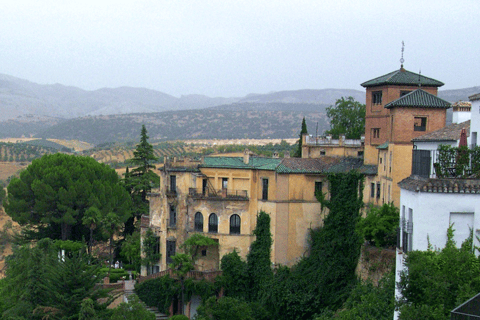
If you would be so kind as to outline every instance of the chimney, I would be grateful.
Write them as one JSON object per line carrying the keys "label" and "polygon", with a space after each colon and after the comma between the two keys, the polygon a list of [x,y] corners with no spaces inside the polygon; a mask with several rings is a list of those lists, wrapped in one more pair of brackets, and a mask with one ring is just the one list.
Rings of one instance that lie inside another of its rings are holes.
{"label": "chimney", "polygon": [[273,158],[279,158],[279,154],[278,151],[274,151],[273,154]]}
{"label": "chimney", "polygon": [[250,151],[247,149],[244,150],[243,160],[244,164],[248,164],[249,162],[250,155]]}
{"label": "chimney", "polygon": [[456,123],[457,124],[471,119],[471,102],[465,101],[459,101],[453,104],[452,105],[452,123]]}

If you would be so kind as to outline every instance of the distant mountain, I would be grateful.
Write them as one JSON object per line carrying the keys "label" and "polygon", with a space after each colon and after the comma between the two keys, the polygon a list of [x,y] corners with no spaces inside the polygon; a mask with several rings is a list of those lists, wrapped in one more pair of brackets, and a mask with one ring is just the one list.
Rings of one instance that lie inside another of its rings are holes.
{"label": "distant mountain", "polygon": [[464,101],[468,101],[468,97],[475,94],[480,93],[480,85],[475,87],[466,88],[462,89],[444,90],[438,92],[438,96],[443,99],[445,100],[453,103],[461,100]]}
{"label": "distant mountain", "polygon": [[212,98],[204,95],[195,94],[182,96],[178,98],[158,91],[142,88],[123,87],[115,88],[104,88],[92,91],[88,91],[78,88],[58,84],[50,85],[42,85],[8,75],[0,74],[0,121],[16,118],[25,115],[45,116],[69,119],[91,115],[103,115],[159,112],[173,110],[180,110],[201,109],[214,106],[227,105],[234,103],[295,103],[324,104],[329,105],[334,104],[335,100],[343,96],[352,96],[359,101],[364,102],[365,96],[363,92],[357,90],[341,89],[283,91],[265,94],[250,94],[244,97],[216,97]]}

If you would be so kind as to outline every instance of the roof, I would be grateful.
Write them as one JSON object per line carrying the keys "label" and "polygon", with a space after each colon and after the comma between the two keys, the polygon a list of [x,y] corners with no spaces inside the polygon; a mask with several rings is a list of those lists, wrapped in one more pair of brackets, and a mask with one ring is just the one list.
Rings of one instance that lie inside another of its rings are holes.
{"label": "roof", "polygon": [[389,143],[388,141],[378,146],[377,145],[377,149],[388,149]]}
{"label": "roof", "polygon": [[480,93],[476,94],[475,94],[468,97],[470,101],[480,100]]}
{"label": "roof", "polygon": [[449,125],[437,130],[412,139],[413,142],[417,142],[440,141],[456,141],[460,140],[461,133],[462,129],[465,129],[467,133],[467,136],[469,136],[470,128],[470,120],[462,122]]}
{"label": "roof", "polygon": [[324,157],[311,159],[301,158],[273,158],[251,157],[249,163],[245,164],[242,157],[205,157],[204,162],[200,167],[207,168],[221,168],[244,169],[251,169],[275,171],[280,174],[322,174],[346,172],[352,170],[356,170],[363,174],[372,175],[376,174],[377,170],[376,166],[370,165],[363,165],[363,158]]}
{"label": "roof", "polygon": [[278,158],[269,158],[249,156],[249,163],[247,164],[244,163],[243,157],[204,157],[204,163],[199,167],[218,168],[227,168],[250,169],[274,170],[282,160]]}
{"label": "roof", "polygon": [[362,158],[327,157],[322,157],[320,158],[309,159],[295,158],[287,158],[283,159],[281,164],[277,168],[276,172],[282,174],[292,173],[309,174],[323,174],[347,172],[351,170],[356,170],[363,174],[372,175],[377,174],[377,167],[373,165],[364,165]]}
{"label": "roof", "polygon": [[416,175],[412,175],[412,176],[405,178],[397,184],[403,189],[411,191],[434,193],[453,193],[476,194],[480,194],[480,179],[442,179],[424,178]]}
{"label": "roof", "polygon": [[385,85],[418,85],[430,87],[440,87],[445,84],[435,79],[429,78],[406,70],[402,67],[398,70],[394,71],[382,76],[373,79],[360,84],[364,87],[371,87]]}
{"label": "roof", "polygon": [[443,108],[447,109],[452,105],[447,101],[440,98],[421,89],[417,89],[395,100],[388,103],[384,106],[385,108],[402,107],[410,107],[433,108]]}

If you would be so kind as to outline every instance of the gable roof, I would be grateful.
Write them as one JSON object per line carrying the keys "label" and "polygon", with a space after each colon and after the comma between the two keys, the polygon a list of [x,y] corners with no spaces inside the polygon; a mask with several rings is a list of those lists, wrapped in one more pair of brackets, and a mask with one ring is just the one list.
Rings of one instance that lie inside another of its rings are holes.
{"label": "gable roof", "polygon": [[439,141],[456,141],[460,140],[462,129],[465,129],[468,137],[470,133],[470,120],[468,120],[460,123],[455,123],[444,127],[440,129],[423,135],[412,139],[413,142],[418,142]]}
{"label": "gable roof", "polygon": [[366,87],[371,87],[385,85],[418,85],[432,87],[440,87],[445,84],[441,82],[432,78],[429,78],[406,70],[402,67],[398,70],[394,71],[387,74],[362,83],[361,86]]}
{"label": "gable roof", "polygon": [[385,108],[402,107],[409,107],[432,108],[450,108],[451,104],[447,101],[440,98],[421,89],[417,89],[395,100],[388,103],[384,106]]}

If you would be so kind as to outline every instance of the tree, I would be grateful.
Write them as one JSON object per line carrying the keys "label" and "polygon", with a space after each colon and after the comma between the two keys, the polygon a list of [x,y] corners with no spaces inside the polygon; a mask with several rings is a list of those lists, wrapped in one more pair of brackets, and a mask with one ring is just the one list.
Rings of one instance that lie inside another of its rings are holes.
{"label": "tree", "polygon": [[82,223],[88,227],[90,231],[89,244],[89,245],[88,249],[90,254],[92,254],[93,238],[93,233],[94,231],[100,223],[102,218],[102,215],[99,209],[94,206],[91,206],[85,213],[82,219]]}
{"label": "tree", "polygon": [[298,144],[298,148],[295,152],[293,156],[296,157],[300,158],[302,157],[303,135],[308,133],[306,124],[305,117],[304,117],[302,121],[301,130],[299,136]]}
{"label": "tree", "polygon": [[184,283],[186,275],[190,271],[194,269],[194,265],[189,255],[182,253],[176,253],[172,258],[173,262],[170,266],[171,269],[173,269],[175,274],[180,278],[181,284],[181,288],[180,311],[183,315],[184,298],[184,294],[185,288]]}
{"label": "tree", "polygon": [[237,299],[229,297],[223,297],[217,300],[216,297],[209,297],[198,309],[198,313],[197,318],[200,320],[206,320],[210,319],[215,320],[252,320],[254,319],[252,311],[248,303],[244,301]]}
{"label": "tree", "polygon": [[273,275],[272,266],[270,258],[271,251],[271,247],[273,243],[272,236],[270,230],[270,216],[263,211],[260,211],[257,216],[257,224],[253,232],[256,237],[255,241],[251,244],[249,252],[247,256],[247,271],[250,281],[250,295],[249,300],[253,301],[263,293]]}
{"label": "tree", "polygon": [[141,247],[140,232],[136,231],[132,234],[126,236],[125,240],[122,244],[120,253],[122,257],[124,257],[133,268],[133,269],[140,272],[141,260]]}
{"label": "tree", "polygon": [[461,248],[457,248],[454,240],[454,229],[451,225],[447,231],[447,240],[445,248],[441,250],[413,251],[408,253],[406,260],[406,271],[402,272],[399,286],[403,298],[398,303],[400,314],[400,319],[404,320],[417,319],[448,319],[450,311],[476,294],[480,291],[480,261],[473,252],[472,241],[473,234],[462,244]]}
{"label": "tree", "polygon": [[198,254],[199,249],[203,247],[214,246],[218,246],[218,242],[210,238],[200,234],[194,234],[191,236],[186,240],[185,241],[183,245],[186,250],[187,253],[190,254],[191,259],[193,264],[195,264],[195,261]]}
{"label": "tree", "polygon": [[397,228],[399,224],[399,209],[394,206],[393,203],[384,204],[380,207],[370,206],[365,218],[361,218],[357,226],[359,233],[365,237],[365,240],[378,247],[394,246],[396,244]]}
{"label": "tree", "polygon": [[154,172],[152,170],[156,168],[152,163],[158,160],[155,156],[153,150],[153,146],[148,141],[147,131],[145,125],[142,125],[140,142],[136,147],[133,158],[128,161],[136,167],[130,171],[132,172],[127,171],[125,175],[125,182],[126,188],[130,191],[132,199],[136,209],[133,216],[128,220],[125,226],[125,234],[130,234],[134,232],[134,220],[140,218],[142,214],[148,214],[149,208],[149,204],[147,196],[151,189],[159,186],[160,177]]}
{"label": "tree", "polygon": [[123,223],[123,222],[115,213],[111,212],[109,212],[104,218],[102,222],[103,225],[105,230],[108,235],[109,239],[109,275],[110,273],[110,269],[113,263],[113,238],[115,234]]}
{"label": "tree", "polygon": [[159,237],[156,236],[153,231],[149,228],[146,232],[143,241],[142,246],[142,250],[144,255],[143,264],[145,264],[147,268],[147,272],[150,272],[150,267],[155,263],[161,258]]}
{"label": "tree", "polygon": [[62,154],[58,153],[44,156],[34,161],[21,173],[19,178],[13,178],[9,184],[7,200],[4,206],[7,213],[15,221],[24,227],[24,234],[30,239],[39,239],[47,236],[53,239],[72,240],[80,241],[88,235],[88,229],[83,223],[83,217],[89,208],[96,207],[105,216],[108,212],[113,212],[124,222],[131,214],[132,201],[119,182],[119,177],[115,171],[107,166],[99,163],[92,158]]}
{"label": "tree", "polygon": [[[96,285],[99,280],[96,276],[100,267],[92,264],[90,259],[83,251],[71,252],[59,259],[57,247],[52,240],[46,238],[37,242],[35,246],[26,245],[15,248],[13,254],[7,258],[6,276],[0,289],[0,295],[3,305],[3,319],[78,319],[82,309],[90,314],[94,311],[98,315],[102,314],[111,300],[105,299],[101,303],[100,298],[107,298],[107,292]],[[90,298],[92,302],[91,306],[82,305],[83,301]]]}
{"label": "tree", "polygon": [[155,314],[152,312],[146,309],[137,296],[135,295],[129,297],[128,303],[122,302],[118,307],[113,310],[113,314],[110,320],[135,320],[139,319],[146,320],[155,320]]}
{"label": "tree", "polygon": [[346,99],[343,97],[336,100],[335,105],[327,108],[327,115],[330,120],[330,130],[326,131],[327,134],[331,134],[334,138],[338,138],[343,133],[347,139],[360,139],[361,135],[365,133],[365,115],[366,109],[365,104],[355,101],[353,97],[349,97]]}

